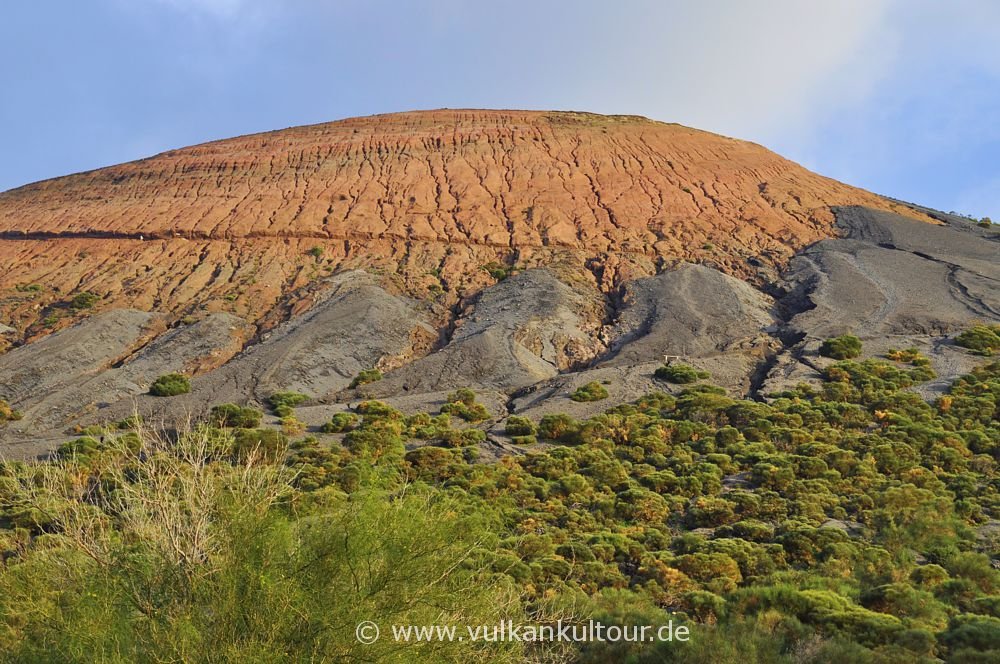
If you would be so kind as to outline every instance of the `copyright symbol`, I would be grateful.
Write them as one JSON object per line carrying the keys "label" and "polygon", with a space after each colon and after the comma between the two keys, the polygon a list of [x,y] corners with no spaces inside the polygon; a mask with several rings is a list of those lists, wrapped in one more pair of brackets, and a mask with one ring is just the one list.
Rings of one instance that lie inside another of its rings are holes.
{"label": "copyright symbol", "polygon": [[366,645],[375,643],[379,639],[380,633],[378,625],[371,621],[363,621],[356,626],[356,637],[359,642]]}

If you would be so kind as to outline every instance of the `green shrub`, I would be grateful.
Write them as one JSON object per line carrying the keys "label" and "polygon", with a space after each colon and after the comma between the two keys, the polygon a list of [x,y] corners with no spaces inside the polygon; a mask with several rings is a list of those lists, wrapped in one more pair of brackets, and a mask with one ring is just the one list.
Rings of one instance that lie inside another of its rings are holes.
{"label": "green shrub", "polygon": [[471,390],[467,388],[462,388],[448,395],[446,404],[442,407],[440,412],[458,417],[468,422],[477,422],[489,419],[490,415],[489,411],[481,404],[477,402],[475,393]]}
{"label": "green shrub", "polygon": [[361,426],[346,434],[344,444],[352,453],[372,462],[379,462],[384,461],[390,463],[402,458],[405,453],[405,443],[401,434],[401,423],[395,420],[384,419],[370,420],[367,415]]}
{"label": "green shrub", "polygon": [[482,269],[488,273],[497,281],[501,281],[511,276],[514,272],[514,268],[492,261],[482,266]]}
{"label": "green shrub", "polygon": [[307,251],[307,254],[311,256],[318,261],[323,257],[324,251],[322,247],[318,246],[314,246]]}
{"label": "green shrub", "polygon": [[[941,642],[954,652],[967,650],[994,655],[1000,655],[1000,619],[993,617],[983,616],[966,615],[953,618],[948,628],[941,637]],[[996,661],[991,657],[978,660],[983,662]]]}
{"label": "green shrub", "polygon": [[423,440],[427,440],[439,437],[442,432],[451,428],[451,417],[447,414],[440,414],[433,416],[427,413],[418,413],[406,418],[405,423],[408,434],[413,437]]}
{"label": "green shrub", "polygon": [[356,415],[346,412],[341,412],[333,415],[330,420],[323,425],[321,430],[326,433],[345,433],[351,431],[357,427],[358,419]]}
{"label": "green shrub", "polygon": [[149,394],[154,396],[163,397],[169,397],[189,393],[191,390],[191,385],[189,379],[181,373],[171,373],[158,377],[149,388]]}
{"label": "green shrub", "polygon": [[426,481],[442,481],[453,475],[455,468],[460,462],[461,451],[428,445],[414,449],[406,453],[405,460],[409,465],[408,476],[414,479],[422,479]]}
{"label": "green shrub", "polygon": [[307,425],[292,414],[280,416],[279,422],[281,426],[281,430],[286,436],[291,437],[297,436],[304,433],[307,429]]}
{"label": "green shrub", "polygon": [[401,415],[397,410],[385,403],[377,400],[367,400],[359,403],[356,407],[356,411],[368,418],[393,418]]}
{"label": "green shrub", "polygon": [[365,384],[375,382],[380,380],[384,377],[380,370],[373,368],[373,369],[361,371],[352,381],[349,387],[353,389]]}
{"label": "green shrub", "polygon": [[725,614],[726,602],[724,598],[711,592],[698,590],[700,591],[691,591],[684,594],[682,599],[685,609],[700,620],[707,622],[714,622]]}
{"label": "green shrub", "polygon": [[860,340],[855,336],[849,334],[845,334],[840,336],[828,339],[823,341],[819,349],[820,355],[834,359],[841,360],[851,359],[857,357],[861,354],[862,344]]}
{"label": "green shrub", "polygon": [[238,428],[233,433],[233,453],[238,463],[255,457],[270,462],[276,462],[282,457],[288,445],[287,437],[280,431],[274,429]]}
{"label": "green shrub", "polygon": [[989,356],[995,351],[1000,349],[1000,325],[989,326],[985,325],[977,325],[958,335],[955,340],[958,345],[973,351],[979,354]]}
{"label": "green shrub", "polygon": [[56,454],[58,458],[65,460],[82,457],[85,458],[93,454],[98,451],[103,447],[99,440],[90,436],[84,436],[61,444],[57,449]]}
{"label": "green shrub", "polygon": [[608,398],[608,391],[602,384],[596,381],[592,381],[578,388],[570,396],[571,400],[578,402],[590,402],[602,400]]}
{"label": "green shrub", "polygon": [[22,416],[20,412],[12,408],[6,400],[0,399],[0,424],[10,421],[20,420]]}
{"label": "green shrub", "polygon": [[259,426],[263,413],[251,407],[242,407],[235,404],[229,403],[215,406],[211,410],[209,419],[212,424],[219,427],[232,428],[254,429]]}
{"label": "green shrub", "polygon": [[910,364],[917,366],[929,366],[930,360],[919,352],[919,350],[911,347],[902,350],[896,349],[891,349],[887,352],[886,357],[893,361]]}
{"label": "green shrub", "polygon": [[437,441],[445,447],[459,448],[474,445],[485,442],[486,436],[484,431],[477,429],[467,429],[463,430],[448,430],[441,433]]}
{"label": "green shrub", "polygon": [[144,423],[143,417],[137,414],[125,418],[114,423],[115,429],[126,431],[136,429]]}
{"label": "green shrub", "polygon": [[656,369],[654,376],[659,379],[672,383],[679,384],[688,384],[693,383],[700,379],[704,379],[709,377],[708,373],[697,369],[689,365],[681,363],[664,365]]}
{"label": "green shrub", "polygon": [[470,406],[474,404],[476,400],[476,395],[474,391],[468,388],[461,388],[447,395],[447,403],[462,403]]}
{"label": "green shrub", "polygon": [[70,300],[69,305],[70,308],[77,311],[92,308],[100,299],[99,295],[89,292],[83,292],[77,294]]}
{"label": "green shrub", "polygon": [[290,413],[287,412],[283,413],[277,411],[280,409],[291,409],[296,407],[309,400],[308,396],[300,393],[289,391],[273,393],[268,399],[269,404],[279,416],[284,416]]}
{"label": "green shrub", "polygon": [[550,414],[542,417],[538,426],[538,434],[545,439],[554,440],[564,442],[572,442],[576,440],[580,430],[580,424],[567,414]]}
{"label": "green shrub", "polygon": [[531,419],[522,416],[512,415],[506,420],[505,427],[505,433],[510,436],[531,436],[537,433],[537,427]]}

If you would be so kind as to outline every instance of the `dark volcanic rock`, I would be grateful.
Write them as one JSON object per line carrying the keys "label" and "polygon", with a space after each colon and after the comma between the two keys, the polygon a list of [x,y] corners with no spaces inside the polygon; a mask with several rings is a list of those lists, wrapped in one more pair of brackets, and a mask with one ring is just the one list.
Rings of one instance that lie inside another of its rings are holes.
{"label": "dark volcanic rock", "polygon": [[116,310],[95,316],[32,344],[18,348],[0,356],[0,396],[23,410],[37,400],[108,368],[117,361],[126,357],[152,335],[157,325],[163,328],[163,323],[155,314],[129,310]]}

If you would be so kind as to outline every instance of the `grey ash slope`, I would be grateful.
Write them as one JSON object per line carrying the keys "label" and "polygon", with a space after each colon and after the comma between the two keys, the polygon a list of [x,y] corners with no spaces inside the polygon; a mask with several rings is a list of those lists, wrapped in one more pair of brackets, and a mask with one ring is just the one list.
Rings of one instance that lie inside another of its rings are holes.
{"label": "grey ash slope", "polygon": [[0,430],[0,442],[25,454],[41,452],[52,445],[52,440],[64,439],[67,427],[142,392],[161,374],[183,370],[218,353],[232,354],[239,346],[239,332],[246,322],[229,314],[213,314],[191,325],[165,331],[165,321],[156,314],[130,310],[114,310],[86,320],[77,325],[0,356],[0,396],[6,396],[25,416]]}
{"label": "grey ash slope", "polygon": [[774,304],[771,298],[743,282],[706,266],[690,264],[684,264],[674,270],[626,284],[622,301],[623,309],[610,331],[613,340],[608,357],[600,363],[614,366],[647,362],[665,354],[693,357],[705,357],[731,351],[741,351],[764,345],[776,322],[773,312]]}
{"label": "grey ash slope", "polygon": [[814,307],[792,319],[791,329],[807,336],[823,338],[850,330],[863,338],[896,334],[945,334],[956,331],[975,319],[994,320],[1000,317],[1000,244],[983,230],[969,224],[955,227],[918,224],[896,215],[859,208],[837,209],[838,226],[843,230],[846,238],[819,242],[792,260],[788,276],[793,288]]}
{"label": "grey ash slope", "polygon": [[[288,321],[221,367],[193,380],[191,394],[165,399],[140,395],[136,397],[140,411],[150,412],[155,419],[173,420],[178,413],[195,417],[205,415],[213,404],[228,402],[264,404],[270,395],[280,391],[296,391],[318,398],[344,390],[360,371],[381,365],[406,362],[420,346],[429,344],[435,333],[422,319],[413,303],[390,294],[378,285],[374,277],[364,272],[350,271],[331,277],[324,298],[305,313]],[[118,404],[107,413],[114,416],[124,416],[131,404]]]}
{"label": "grey ash slope", "polygon": [[[711,373],[714,381],[737,393],[747,393],[755,369],[779,344],[771,334],[776,330],[775,304],[772,298],[739,280],[706,266],[683,263],[673,270],[627,283],[615,302],[617,313],[603,331],[603,337],[609,340],[608,349],[583,370],[558,376],[516,393],[509,406],[512,411],[535,418],[559,412],[582,418],[603,411],[611,403],[629,401],[651,391],[669,389],[668,385],[653,378],[653,371],[663,363],[664,356],[676,356]],[[576,389],[591,381],[601,381],[609,393],[609,401],[577,402],[570,398]]]}
{"label": "grey ash slope", "polygon": [[420,318],[412,303],[388,294],[365,272],[347,272],[331,278],[324,299],[304,314],[292,319],[220,367],[193,380],[192,393],[166,399],[144,394],[156,376],[185,369],[191,361],[221,350],[233,343],[230,332],[246,322],[228,314],[215,314],[192,325],[171,330],[137,352],[132,351],[143,344],[145,330],[159,318],[154,314],[119,310],[96,316],[68,329],[0,356],[0,393],[25,414],[24,419],[0,430],[0,444],[23,453],[37,453],[67,438],[70,425],[120,420],[137,409],[151,421],[172,423],[206,414],[213,404],[231,401],[261,403],[273,392],[295,389],[317,397],[344,389],[359,371],[382,362],[405,362],[417,347],[428,344],[434,333]]}
{"label": "grey ash slope", "polygon": [[1000,322],[1000,244],[997,234],[949,216],[943,226],[915,223],[900,216],[851,206],[836,210],[838,225],[845,235],[842,239],[820,241],[792,259],[786,277],[790,294],[779,304],[792,314],[782,330],[782,337],[793,342],[777,359],[761,391],[773,391],[815,376],[815,367],[825,362],[815,354],[822,339],[849,332],[865,340],[868,353],[881,353],[892,347],[916,346],[930,355],[940,379],[923,389],[925,397],[939,391],[955,376],[968,371],[978,362],[948,339],[975,321]]}
{"label": "grey ash slope", "polygon": [[[388,293],[378,277],[355,270],[328,278],[321,300],[239,353],[233,346],[245,321],[227,314],[213,314],[193,325],[167,331],[159,314],[131,311],[109,311],[38,342],[0,355],[0,395],[25,412],[25,420],[0,428],[0,445],[8,456],[25,456],[47,450],[71,436],[70,426],[122,419],[136,407],[150,418],[171,422],[203,414],[214,404],[230,401],[260,405],[273,392],[293,389],[313,397],[313,405],[298,410],[312,426],[362,398],[382,398],[407,410],[438,408],[448,390],[469,386],[479,391],[500,422],[513,411],[535,417],[558,411],[582,418],[655,389],[672,389],[651,375],[667,354],[712,372],[713,380],[735,393],[756,397],[816,378],[827,361],[816,353],[821,340],[847,331],[861,336],[868,355],[882,354],[890,347],[917,346],[931,357],[940,380],[921,389],[928,397],[979,361],[951,343],[950,337],[976,320],[1000,322],[1000,246],[996,235],[946,216],[940,227],[860,207],[836,210],[843,238],[819,242],[798,254],[768,292],[785,294],[777,299],[708,266],[685,264],[652,277],[632,281],[614,296],[602,295],[588,274],[553,268],[523,271],[483,291],[460,312],[443,336],[423,319],[421,305]],[[165,400],[143,395],[155,376],[198,365],[214,355],[231,360],[193,380],[193,393]],[[575,388],[594,380],[604,382],[611,396],[603,401],[581,404],[568,399]],[[348,385],[361,369],[382,368],[385,379],[352,390]]]}
{"label": "grey ash slope", "polygon": [[561,281],[548,269],[535,269],[519,273],[482,292],[466,315],[458,320],[450,340],[443,348],[392,373],[384,380],[366,387],[366,395],[384,397],[404,392],[432,392],[466,386],[488,387],[506,391],[518,389],[552,377],[593,357],[600,345],[597,341],[598,326],[589,321],[603,319],[604,302],[596,287],[578,285],[575,289]]}

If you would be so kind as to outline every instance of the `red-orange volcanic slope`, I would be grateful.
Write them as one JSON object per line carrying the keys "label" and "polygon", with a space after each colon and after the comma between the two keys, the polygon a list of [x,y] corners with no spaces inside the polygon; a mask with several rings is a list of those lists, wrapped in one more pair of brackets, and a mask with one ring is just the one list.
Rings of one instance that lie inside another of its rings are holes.
{"label": "red-orange volcanic slope", "polygon": [[[105,297],[99,307],[126,306],[163,310],[179,316],[224,308],[259,324],[302,299],[322,275],[347,266],[380,270],[400,290],[448,304],[491,281],[481,266],[494,261],[523,265],[552,264],[581,271],[605,288],[629,278],[653,272],[664,259],[710,261],[736,276],[751,277],[750,256],[777,267],[797,248],[835,234],[831,206],[854,204],[915,214],[880,197],[815,174],[755,144],[636,117],[551,112],[446,110],[374,116],[237,138],[168,152],[148,159],[26,186],[0,195],[0,322],[23,330],[75,292],[90,291]],[[24,290],[27,284],[40,284],[42,292]]]}

